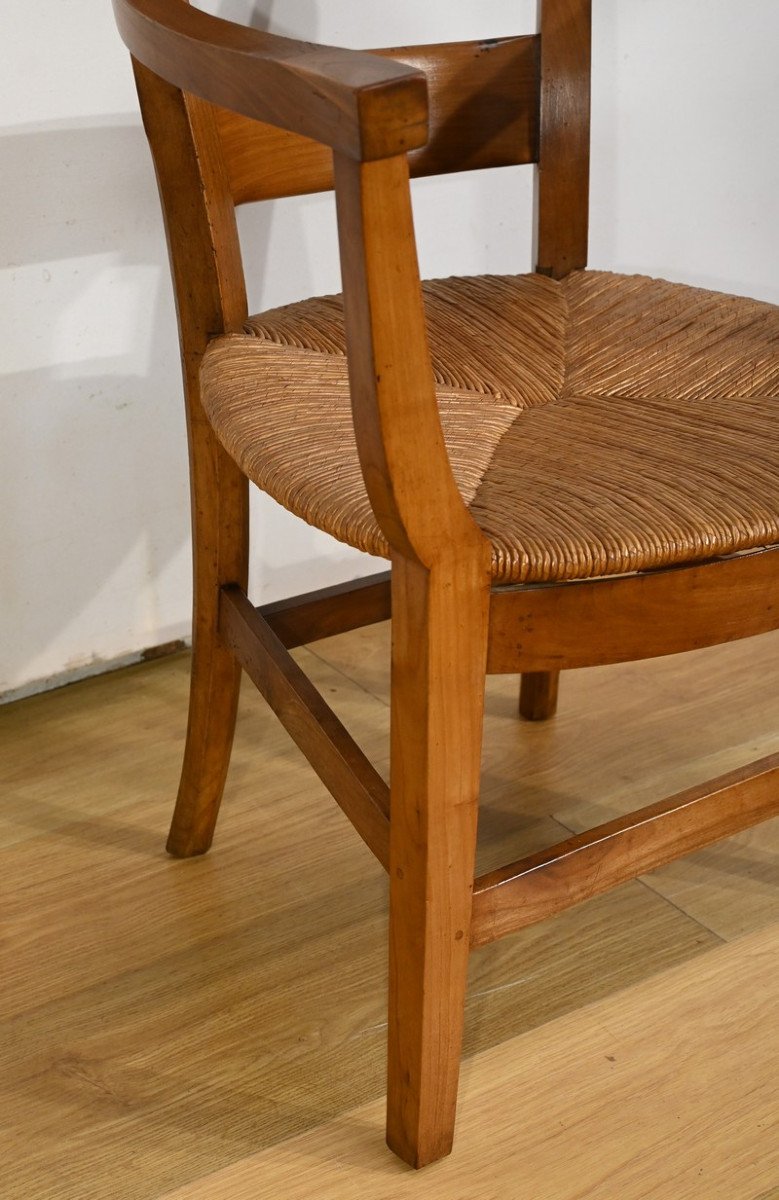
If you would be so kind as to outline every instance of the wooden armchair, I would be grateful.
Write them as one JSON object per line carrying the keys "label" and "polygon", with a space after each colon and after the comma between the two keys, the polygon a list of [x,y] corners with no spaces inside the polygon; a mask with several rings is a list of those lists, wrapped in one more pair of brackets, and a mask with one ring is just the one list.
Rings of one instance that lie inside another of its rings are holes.
{"label": "wooden armchair", "polygon": [[[521,712],[536,720],[553,714],[560,670],[662,655],[759,633],[779,627],[779,437],[779,309],[645,278],[585,271],[587,240],[590,0],[544,0],[540,36],[362,53],[299,43],[214,19],[178,0],[113,0],[120,32],[133,56],[142,110],[157,169],[177,296],[190,442],[195,569],[194,659],[185,761],[168,847],[177,856],[200,854],[209,848],[228,764],[242,667],[249,674],[390,876],[389,1146],[416,1167],[445,1155],[452,1145],[468,951],[779,812],[779,756],[772,756],[474,880],[484,672],[522,672]],[[537,274],[419,283],[408,176],[520,163],[538,163]],[[235,221],[236,204],[332,188],[336,193],[344,293],[249,318]],[[247,597],[248,479],[335,537],[391,559],[391,574],[257,609]],[[392,613],[391,788],[387,786],[287,652],[295,644],[387,618]]]}

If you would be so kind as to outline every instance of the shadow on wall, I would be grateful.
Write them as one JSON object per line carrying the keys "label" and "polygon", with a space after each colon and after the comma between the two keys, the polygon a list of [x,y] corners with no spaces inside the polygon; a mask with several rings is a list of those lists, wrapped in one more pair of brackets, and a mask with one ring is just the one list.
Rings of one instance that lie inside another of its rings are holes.
{"label": "shadow on wall", "polygon": [[[189,628],[189,511],[183,410],[174,313],[161,220],[148,149],[140,124],[121,116],[77,124],[65,122],[6,130],[0,138],[0,257],[0,286],[7,296],[2,364],[0,463],[0,611],[5,634],[0,640],[0,695],[45,683],[49,677],[88,673],[89,666],[185,635]],[[251,265],[266,258],[273,217],[271,205],[251,214],[248,231]],[[315,531],[304,531],[295,549],[310,560],[322,552]],[[305,235],[296,245],[298,295],[306,288]],[[273,564],[263,575],[264,591],[283,591],[284,579],[273,582]],[[284,220],[286,236],[304,214]]]}
{"label": "shadow on wall", "polygon": [[[186,634],[190,623],[189,509],[183,410],[174,314],[163,233],[150,158],[135,112],[0,129],[0,291],[6,295],[0,400],[0,621],[13,636],[0,636],[0,696],[62,680]],[[242,211],[240,221],[253,311],[340,287],[332,196],[311,196]],[[270,600],[368,571],[373,564],[259,498],[253,505],[255,532],[254,596]],[[261,29],[316,40],[337,9],[349,17],[347,0],[325,8],[316,0],[196,0],[200,7]],[[491,267],[485,251],[516,206],[473,189],[456,202],[465,246],[473,247],[474,259],[456,267],[462,273]],[[423,181],[420,192],[422,224],[437,232],[443,200],[436,181]],[[441,274],[437,260],[424,270]]]}
{"label": "shadow on wall", "polygon": [[263,31],[270,31],[281,36],[304,37],[310,40],[316,40],[318,27],[317,0],[286,0],[280,5],[274,0],[197,0],[198,7],[228,20],[247,25]]}
{"label": "shadow on wall", "polygon": [[[100,125],[53,124],[39,130],[19,129],[0,137],[0,171],[5,182],[0,197],[0,253],[9,295],[10,336],[4,350],[0,455],[1,553],[0,603],[16,629],[13,645],[4,645],[3,677],[29,676],[57,643],[84,639],[66,635],[90,609],[98,646],[84,646],[85,654],[111,655],[110,625],[117,625],[117,650],[136,617],[132,598],[127,596],[128,611],[100,612],[100,601],[113,581],[134,568],[150,579],[177,556],[186,537],[186,491],[181,446],[181,419],[169,289],[160,265],[163,251],[145,142],[141,129],[107,118]],[[169,520],[172,510],[185,518]]]}

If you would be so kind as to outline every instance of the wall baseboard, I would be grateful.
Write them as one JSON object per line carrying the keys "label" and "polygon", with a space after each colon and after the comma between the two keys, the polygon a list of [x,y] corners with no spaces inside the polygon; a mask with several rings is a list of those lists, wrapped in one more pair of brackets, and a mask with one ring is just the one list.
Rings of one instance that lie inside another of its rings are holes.
{"label": "wall baseboard", "polygon": [[61,688],[88,678],[119,670],[126,667],[168,656],[191,647],[191,637],[176,639],[138,651],[119,656],[111,659],[96,659],[77,667],[40,679],[31,681],[17,688],[10,689],[0,694],[0,706],[53,690]]}

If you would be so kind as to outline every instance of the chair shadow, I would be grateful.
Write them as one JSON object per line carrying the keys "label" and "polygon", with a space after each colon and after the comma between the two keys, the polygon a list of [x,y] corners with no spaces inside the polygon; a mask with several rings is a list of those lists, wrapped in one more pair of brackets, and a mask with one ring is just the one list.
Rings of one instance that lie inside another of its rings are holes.
{"label": "chair shadow", "polygon": [[[132,649],[138,625],[148,624],[150,644],[181,638],[189,629],[189,568],[186,552],[190,536],[186,441],[175,318],[163,231],[150,156],[139,120],[120,113],[98,119],[64,120],[0,131],[0,248],[10,293],[8,342],[0,409],[4,437],[0,440],[0,557],[7,566],[0,577],[0,609],[18,635],[3,645],[0,695],[44,678],[56,659],[64,673],[88,665],[96,646],[86,645],[75,655],[66,631],[96,606],[96,625],[109,627],[118,656]],[[242,214],[242,233],[248,269],[268,259],[277,210],[269,203]],[[292,205],[280,231],[297,245],[295,278],[278,286],[305,288],[313,278],[305,233],[309,216],[305,203]],[[271,560],[262,566],[264,590],[281,594],[288,575],[303,574]],[[324,552],[320,535],[308,531],[296,542],[295,553],[315,558]],[[264,303],[277,302],[271,283],[262,285]],[[180,580],[178,592],[164,591],[166,575]],[[111,618],[107,607],[118,602],[126,607]],[[125,573],[128,583],[123,591],[115,581]]]}

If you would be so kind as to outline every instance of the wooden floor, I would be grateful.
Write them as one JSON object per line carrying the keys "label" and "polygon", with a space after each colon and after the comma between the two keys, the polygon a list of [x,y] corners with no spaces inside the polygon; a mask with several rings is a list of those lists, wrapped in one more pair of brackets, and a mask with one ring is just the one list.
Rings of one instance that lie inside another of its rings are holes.
{"label": "wooden floor", "polygon": [[[262,703],[247,686],[218,839],[209,857],[187,862],[167,860],[162,848],[177,778],[186,713],[187,659],[179,655],[0,709],[0,1196],[12,1200],[148,1200],[169,1194],[183,1197],[423,1197],[453,1200],[633,1200],[779,1200],[776,990],[779,986],[779,822],[773,822],[472,955],[460,1136],[452,1159],[416,1175],[396,1163],[382,1145],[380,1111],[384,1086],[386,893],[384,876]],[[779,749],[779,637],[771,636],[675,659],[571,673],[562,680],[560,715],[549,724],[529,725],[515,719],[517,680],[489,681],[480,870],[517,857],[587,825]],[[387,630],[380,626],[302,649],[297,657],[380,768],[387,762]]]}
{"label": "wooden floor", "polygon": [[168,1200],[255,1200],[259,1195],[296,1200],[402,1200],[421,1195],[427,1200],[583,1200],[699,1200],[768,1200],[779,1197],[779,1117],[776,1058],[765,1053],[765,1030],[775,1023],[779,954],[779,926],[773,926],[623,992],[485,1051],[468,1061],[463,1073],[456,1154],[417,1176],[375,1149],[383,1137],[383,1101],[376,1101],[171,1194]]}

